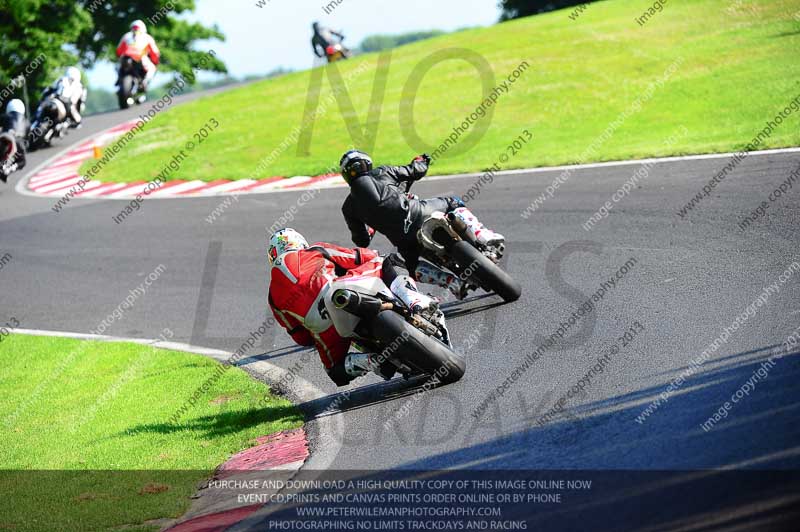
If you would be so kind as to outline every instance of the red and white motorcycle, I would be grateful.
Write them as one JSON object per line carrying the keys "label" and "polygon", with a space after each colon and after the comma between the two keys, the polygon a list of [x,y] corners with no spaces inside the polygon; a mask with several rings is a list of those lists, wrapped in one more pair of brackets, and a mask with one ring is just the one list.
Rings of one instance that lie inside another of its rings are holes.
{"label": "red and white motorcycle", "polygon": [[16,140],[12,134],[5,132],[0,134],[0,181],[6,182],[9,175],[18,169],[17,156],[17,149],[18,151]]}
{"label": "red and white motorcycle", "polygon": [[351,338],[366,352],[375,353],[379,364],[389,362],[406,378],[421,375],[430,375],[446,385],[462,379],[466,369],[466,358],[454,350],[442,315],[433,316],[413,312],[395,296],[380,278],[364,276],[333,281],[324,295],[325,307],[337,331],[342,337]]}
{"label": "red and white motorcycle", "polygon": [[351,54],[350,50],[345,47],[341,42],[327,46],[326,51],[326,55],[328,63],[332,63],[350,58]]}

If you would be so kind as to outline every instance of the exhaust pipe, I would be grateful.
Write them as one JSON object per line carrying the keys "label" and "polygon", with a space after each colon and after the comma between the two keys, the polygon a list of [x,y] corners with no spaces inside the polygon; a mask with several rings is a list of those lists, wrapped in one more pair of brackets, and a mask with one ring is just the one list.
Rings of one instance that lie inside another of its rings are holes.
{"label": "exhaust pipe", "polygon": [[[373,317],[381,311],[386,309],[385,304],[377,298],[350,290],[344,289],[339,289],[332,295],[332,301],[337,308],[362,318],[368,318]],[[388,304],[390,308],[392,304]]]}
{"label": "exhaust pipe", "polygon": [[449,222],[454,231],[463,239],[469,242],[474,245],[474,246],[478,244],[476,240],[470,236],[466,223],[460,218],[451,212],[446,215]]}

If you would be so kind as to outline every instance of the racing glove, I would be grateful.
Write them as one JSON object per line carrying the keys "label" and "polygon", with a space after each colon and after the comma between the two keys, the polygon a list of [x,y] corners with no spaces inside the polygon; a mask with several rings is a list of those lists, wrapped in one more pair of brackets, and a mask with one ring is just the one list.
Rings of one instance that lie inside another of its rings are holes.
{"label": "racing glove", "polygon": [[415,158],[413,162],[424,161],[426,165],[430,166],[432,162],[432,161],[431,157],[427,154],[421,154]]}

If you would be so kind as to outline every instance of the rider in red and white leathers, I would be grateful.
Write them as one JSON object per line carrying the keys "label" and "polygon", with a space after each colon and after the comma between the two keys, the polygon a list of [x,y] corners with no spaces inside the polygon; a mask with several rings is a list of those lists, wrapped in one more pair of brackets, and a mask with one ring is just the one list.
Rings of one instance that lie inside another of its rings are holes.
{"label": "rider in red and white leathers", "polygon": [[153,37],[147,33],[146,25],[140,20],[136,20],[131,25],[131,31],[123,35],[118,45],[116,52],[117,57],[121,57],[125,56],[129,57],[144,70],[145,74],[143,81],[143,90],[145,90],[155,75],[160,59],[161,53]]}
{"label": "rider in red and white leathers", "polygon": [[274,234],[270,241],[269,258],[271,263],[269,303],[277,321],[285,328],[297,344],[316,348],[329,376],[339,386],[346,385],[353,379],[372,371],[386,378],[395,372],[373,363],[368,354],[358,353],[348,354],[351,346],[351,339],[340,336],[334,326],[324,302],[330,284],[333,280],[368,276],[382,278],[394,293],[411,308],[427,307],[435,303],[432,299],[416,291],[416,286],[409,276],[397,274],[389,263],[384,264],[384,259],[375,251],[363,248],[347,248],[327,243],[316,243],[309,246],[301,235],[292,229],[284,229]]}

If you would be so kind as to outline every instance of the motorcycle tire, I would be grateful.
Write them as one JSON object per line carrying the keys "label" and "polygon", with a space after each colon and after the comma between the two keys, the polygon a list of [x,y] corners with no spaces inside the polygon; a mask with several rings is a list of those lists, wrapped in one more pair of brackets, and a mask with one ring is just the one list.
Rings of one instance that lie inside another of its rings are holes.
{"label": "motorcycle tire", "polygon": [[[52,128],[49,127],[41,131],[39,129],[41,125],[36,121],[31,128],[31,132],[29,133],[28,146],[28,151],[35,151],[44,148],[48,145],[48,134]],[[39,134],[34,135],[33,131],[37,131]]]}
{"label": "motorcycle tire", "polygon": [[521,295],[521,287],[512,277],[474,247],[468,242],[462,240],[454,243],[448,252],[451,256],[462,268],[456,273],[461,274],[468,270],[473,271],[472,277],[477,279],[479,286],[485,290],[494,292],[507,302],[517,301]]}
{"label": "motorcycle tire", "polygon": [[466,370],[466,360],[464,356],[455,352],[448,346],[436,339],[427,335],[407,322],[397,313],[390,311],[382,311],[372,320],[371,331],[374,336],[384,347],[384,351],[389,350],[408,365],[422,373],[438,377],[439,381],[445,384],[453,384],[462,378]]}
{"label": "motorcycle tire", "polygon": [[130,107],[128,100],[131,96],[133,91],[133,77],[129,75],[126,75],[121,78],[119,82],[118,99],[120,109],[124,110]]}

